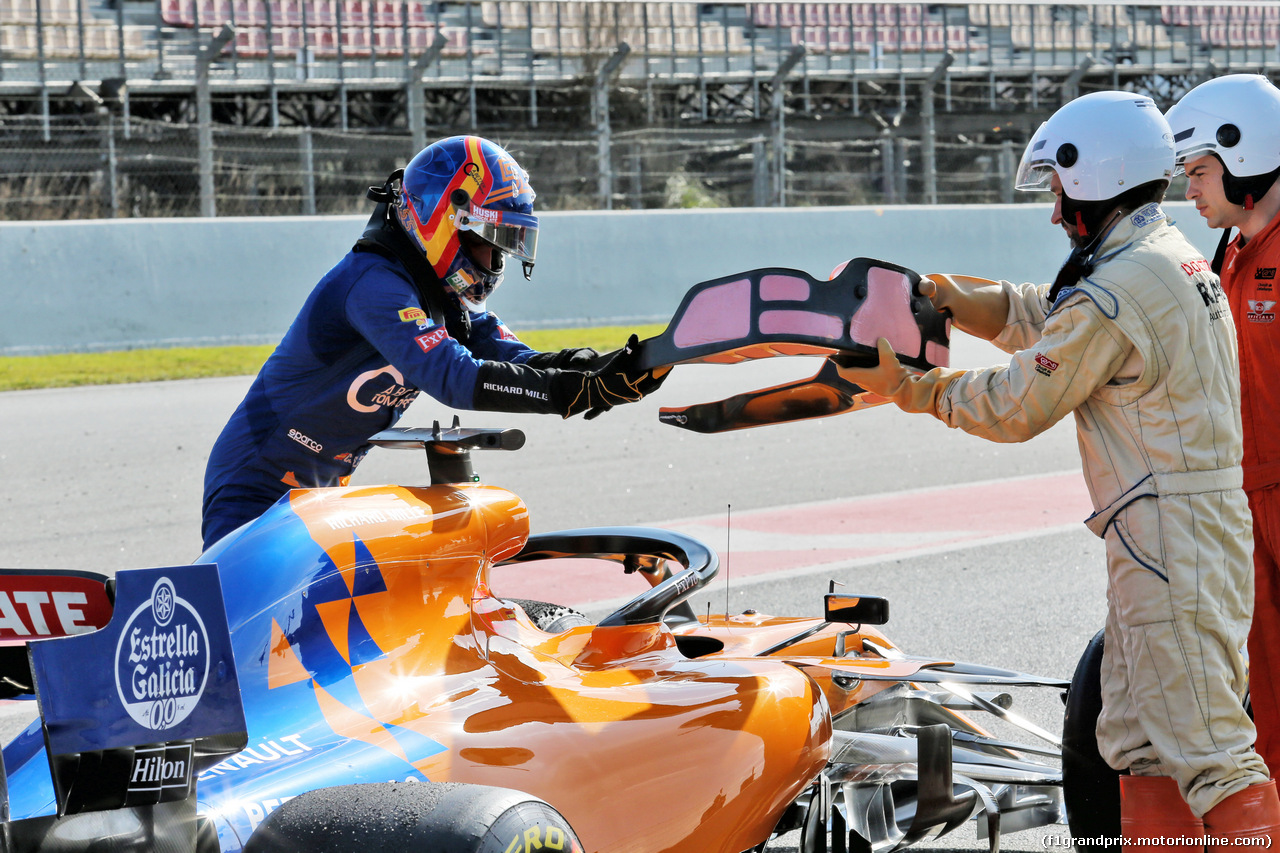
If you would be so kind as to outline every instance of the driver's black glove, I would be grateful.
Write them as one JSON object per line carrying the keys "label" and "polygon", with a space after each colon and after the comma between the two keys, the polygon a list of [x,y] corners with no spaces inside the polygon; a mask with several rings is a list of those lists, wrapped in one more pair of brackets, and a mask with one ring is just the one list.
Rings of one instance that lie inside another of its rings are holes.
{"label": "driver's black glove", "polygon": [[584,417],[589,420],[597,417],[614,405],[626,402],[634,402],[658,389],[671,369],[666,367],[655,370],[642,370],[639,366],[641,348],[637,335],[632,334],[623,348],[609,355],[609,360],[597,370],[595,376],[602,390],[599,395],[601,402],[593,405]]}
{"label": "driver's black glove", "polygon": [[522,363],[541,369],[553,368],[558,369],[570,369],[582,372],[589,372],[597,369],[609,360],[610,353],[602,355],[593,348],[585,347],[581,348],[568,348],[553,352],[536,352]]}
{"label": "driver's black glove", "polygon": [[473,398],[473,407],[478,410],[526,413],[554,413],[566,418],[584,412],[591,419],[615,405],[637,401],[660,385],[667,371],[655,377],[654,372],[637,369],[638,339],[633,335],[627,346],[611,354],[602,369],[588,372],[554,368],[540,369],[524,364],[488,361],[481,365]]}

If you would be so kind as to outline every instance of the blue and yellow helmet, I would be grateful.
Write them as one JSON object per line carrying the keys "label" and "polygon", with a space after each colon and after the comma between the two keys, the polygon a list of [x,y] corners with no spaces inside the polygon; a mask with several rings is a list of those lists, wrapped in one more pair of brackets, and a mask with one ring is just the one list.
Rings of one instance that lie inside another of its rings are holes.
{"label": "blue and yellow helmet", "polygon": [[[528,173],[499,145],[477,136],[455,136],[432,144],[415,156],[405,168],[396,209],[397,220],[424,255],[449,292],[454,293],[469,310],[480,310],[489,296],[502,281],[506,254],[521,259],[527,278],[535,261],[538,225],[533,209],[535,193],[528,181]],[[490,266],[481,265],[467,249],[479,242],[495,248]]]}

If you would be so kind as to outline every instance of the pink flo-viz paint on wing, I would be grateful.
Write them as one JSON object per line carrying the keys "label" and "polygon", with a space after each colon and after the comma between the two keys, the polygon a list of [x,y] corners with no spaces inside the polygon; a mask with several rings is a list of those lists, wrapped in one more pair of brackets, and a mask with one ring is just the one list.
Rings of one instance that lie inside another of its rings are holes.
{"label": "pink flo-viz paint on wing", "polygon": [[683,314],[680,323],[673,336],[674,345],[683,348],[734,340],[747,336],[751,330],[751,280],[743,279],[709,288],[696,295]]}
{"label": "pink flo-viz paint on wing", "polygon": [[764,334],[794,334],[820,337],[832,340],[840,340],[844,324],[840,317],[816,312],[799,310],[770,310],[761,313],[758,321],[760,332]]}
{"label": "pink flo-viz paint on wing", "polygon": [[917,355],[921,350],[922,336],[911,310],[911,288],[909,279],[902,273],[873,267],[868,272],[867,281],[868,295],[855,314],[850,325],[850,336],[854,342],[874,348],[879,337],[887,338],[895,352],[911,356]]}
{"label": "pink flo-viz paint on wing", "polygon": [[804,301],[810,297],[810,286],[807,280],[794,276],[771,274],[762,277],[760,281],[760,298],[765,301],[777,301],[781,300]]}

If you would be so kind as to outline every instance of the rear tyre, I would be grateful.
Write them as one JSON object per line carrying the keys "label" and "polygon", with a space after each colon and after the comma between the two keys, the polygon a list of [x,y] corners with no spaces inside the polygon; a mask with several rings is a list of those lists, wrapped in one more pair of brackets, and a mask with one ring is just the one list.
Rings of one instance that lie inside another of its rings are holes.
{"label": "rear tyre", "polygon": [[560,633],[570,628],[592,624],[590,620],[582,613],[566,606],[545,602],[512,598],[506,600],[521,607],[536,627],[549,633]]}
{"label": "rear tyre", "polygon": [[1063,794],[1071,835],[1076,838],[1114,838],[1120,836],[1120,807],[1119,772],[1108,766],[1099,753],[1096,736],[1096,725],[1102,707],[1100,675],[1105,639],[1103,631],[1099,631],[1089,643],[1080,659],[1071,681],[1066,701],[1063,731]]}
{"label": "rear tyre", "polygon": [[369,853],[388,850],[397,853],[499,853],[520,849],[544,849],[580,853],[583,847],[565,819],[545,801],[516,790],[455,783],[422,783],[408,782],[347,785],[311,791],[288,801],[266,818],[246,844],[243,853]]}

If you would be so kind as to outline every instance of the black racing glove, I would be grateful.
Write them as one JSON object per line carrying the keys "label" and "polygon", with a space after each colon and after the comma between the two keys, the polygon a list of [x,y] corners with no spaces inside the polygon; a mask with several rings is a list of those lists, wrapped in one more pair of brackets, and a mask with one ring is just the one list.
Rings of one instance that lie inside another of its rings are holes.
{"label": "black racing glove", "polygon": [[551,368],[558,369],[570,369],[582,372],[589,372],[597,369],[608,361],[608,354],[603,356],[593,348],[568,348],[555,352],[538,352],[528,358],[524,363],[532,367],[543,369]]}
{"label": "black racing glove", "polygon": [[551,368],[540,369],[527,364],[487,361],[481,365],[472,405],[476,410],[527,413],[554,413],[566,418],[586,411],[590,420],[615,405],[637,401],[660,385],[666,375],[655,377],[652,371],[642,371],[635,367],[638,356],[638,340],[634,334],[626,347],[611,354],[603,367],[593,372]]}
{"label": "black racing glove", "polygon": [[639,366],[641,347],[637,335],[632,334],[623,348],[607,355],[609,360],[596,371],[596,378],[604,392],[599,395],[604,404],[594,404],[584,417],[589,420],[597,417],[612,406],[625,402],[635,402],[659,388],[669,372],[669,367],[658,370],[642,370]]}

